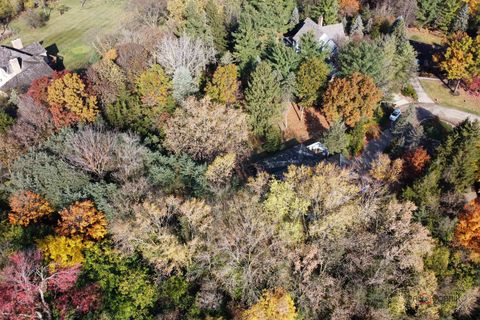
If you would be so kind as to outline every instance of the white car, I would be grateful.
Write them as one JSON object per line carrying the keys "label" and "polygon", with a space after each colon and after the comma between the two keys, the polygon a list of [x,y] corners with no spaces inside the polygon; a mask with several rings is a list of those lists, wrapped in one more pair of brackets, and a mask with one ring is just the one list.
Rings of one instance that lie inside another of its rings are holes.
{"label": "white car", "polygon": [[389,119],[393,122],[394,122],[399,118],[401,114],[401,110],[397,108],[398,109],[395,109],[389,117]]}

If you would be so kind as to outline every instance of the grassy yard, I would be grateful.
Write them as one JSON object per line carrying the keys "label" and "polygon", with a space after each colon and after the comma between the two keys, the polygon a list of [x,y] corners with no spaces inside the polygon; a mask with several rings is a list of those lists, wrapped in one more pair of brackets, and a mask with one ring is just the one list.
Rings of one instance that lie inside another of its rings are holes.
{"label": "grassy yard", "polygon": [[410,28],[407,31],[407,35],[409,39],[418,42],[430,45],[441,45],[444,39],[444,37],[438,34],[436,34],[424,29]]}
{"label": "grassy yard", "polygon": [[422,86],[430,97],[440,105],[456,109],[478,115],[480,115],[480,98],[471,96],[467,94],[461,89],[459,89],[460,96],[456,96],[452,95],[450,89],[445,86],[442,81],[431,80],[427,80],[421,79],[420,81]]}
{"label": "grassy yard", "polygon": [[60,0],[59,3],[67,6],[70,9],[62,15],[56,10],[52,11],[49,20],[45,26],[41,28],[35,29],[30,28],[22,16],[12,22],[10,26],[14,32],[13,37],[2,42],[7,43],[13,38],[20,37],[25,45],[38,41],[42,42],[45,47],[56,44],[59,51],[59,55],[63,57],[66,69],[76,69],[84,67],[90,62],[95,60],[95,56],[92,44],[96,37],[106,34],[112,33],[120,29],[129,18],[130,14],[125,9],[125,0],[88,0],[82,9],[80,0]]}

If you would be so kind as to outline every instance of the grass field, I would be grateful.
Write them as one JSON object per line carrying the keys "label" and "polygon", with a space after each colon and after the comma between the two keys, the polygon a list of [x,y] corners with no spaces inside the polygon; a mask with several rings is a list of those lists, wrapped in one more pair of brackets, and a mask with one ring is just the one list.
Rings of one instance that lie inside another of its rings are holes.
{"label": "grass field", "polygon": [[56,43],[59,51],[59,55],[63,57],[65,67],[72,70],[84,67],[95,59],[92,43],[97,37],[106,34],[112,33],[120,29],[131,15],[124,9],[125,5],[125,0],[88,0],[82,9],[80,0],[60,0],[59,3],[67,6],[70,9],[62,15],[56,10],[52,11],[46,26],[37,29],[33,29],[28,26],[23,16],[21,16],[11,23],[10,27],[14,32],[13,36],[2,42],[7,43],[13,38],[20,37],[25,46],[35,41],[43,41],[44,48]]}
{"label": "grass field", "polygon": [[480,98],[471,96],[467,94],[461,89],[459,89],[460,96],[456,96],[452,95],[450,89],[445,86],[442,81],[431,80],[427,80],[421,79],[420,81],[422,86],[428,95],[437,103],[442,106],[449,107],[474,114],[480,115]]}
{"label": "grass field", "polygon": [[407,35],[409,39],[415,41],[426,44],[431,45],[435,44],[436,45],[441,45],[444,39],[441,35],[435,34],[427,30],[422,29],[410,28],[407,31]]}

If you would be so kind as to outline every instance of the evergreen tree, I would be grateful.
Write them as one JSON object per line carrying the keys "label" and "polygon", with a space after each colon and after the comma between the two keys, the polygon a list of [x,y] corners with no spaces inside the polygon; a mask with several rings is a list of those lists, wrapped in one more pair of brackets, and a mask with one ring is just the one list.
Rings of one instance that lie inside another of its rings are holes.
{"label": "evergreen tree", "polygon": [[317,1],[312,1],[315,3],[309,3],[304,5],[302,9],[304,16],[306,16],[316,20],[317,19],[322,16],[323,18],[324,24],[333,24],[338,22],[339,10],[340,9],[339,5],[338,0],[319,0]]}
{"label": "evergreen tree", "polygon": [[204,40],[212,40],[212,36],[208,27],[205,13],[202,8],[199,7],[196,1],[191,0],[188,1],[184,13],[185,25],[183,31],[188,35],[193,38],[198,38]]}
{"label": "evergreen tree", "polygon": [[265,137],[275,126],[275,122],[280,114],[282,90],[280,86],[278,73],[274,71],[268,62],[261,62],[256,68],[251,77],[246,94],[247,110],[250,116],[250,121],[253,133],[261,137]]}
{"label": "evergreen tree", "polygon": [[289,97],[294,89],[295,83],[295,76],[294,72],[297,70],[300,61],[300,57],[293,48],[287,46],[282,42],[278,42],[271,44],[266,53],[266,57],[270,62],[273,69],[281,75],[281,86],[285,97]]}
{"label": "evergreen tree", "polygon": [[294,8],[294,4],[293,0],[250,0],[243,3],[242,11],[239,20],[238,31],[234,34],[235,42],[235,57],[240,63],[242,69],[256,60],[264,51],[269,43],[281,38],[291,27],[291,15]]}
{"label": "evergreen tree", "polygon": [[363,37],[364,33],[363,31],[364,31],[363,21],[362,20],[361,15],[357,15],[357,17],[355,18],[351,27],[350,34],[352,36],[356,36]]}
{"label": "evergreen tree", "polygon": [[324,145],[328,150],[330,154],[343,153],[341,154],[347,153],[349,145],[349,137],[346,132],[347,128],[343,122],[334,122],[329,128],[322,136],[322,140],[321,140]]}
{"label": "evergreen tree", "polygon": [[213,38],[213,42],[218,53],[222,54],[222,53],[226,51],[227,45],[227,32],[225,24],[225,19],[224,12],[221,8],[217,6],[214,0],[208,0],[205,8],[207,24],[209,28]]}
{"label": "evergreen tree", "polygon": [[389,84],[386,81],[386,73],[383,67],[383,60],[384,54],[382,48],[375,42],[362,41],[360,42],[351,42],[342,49],[339,54],[339,70],[341,76],[348,76],[354,73],[359,72],[365,75],[372,77],[376,84],[383,89]]}
{"label": "evergreen tree", "polygon": [[173,88],[173,96],[178,103],[181,103],[186,97],[198,92],[198,84],[196,83],[188,69],[184,67],[181,67],[176,70],[172,80]]}
{"label": "evergreen tree", "polygon": [[327,53],[329,49],[328,47],[323,45],[317,41],[313,32],[308,32],[301,37],[300,42],[300,55],[303,61],[310,58],[317,57],[326,60],[327,57]]}
{"label": "evergreen tree", "polygon": [[417,13],[417,19],[420,24],[424,26],[428,26],[432,25],[435,21],[437,17],[440,7],[442,0],[417,0],[417,4],[418,8]]}
{"label": "evergreen tree", "polygon": [[435,26],[440,29],[447,32],[450,28],[457,12],[461,5],[461,0],[443,0],[440,5],[440,10],[438,11],[437,18],[435,21]]}
{"label": "evergreen tree", "polygon": [[408,38],[407,37],[405,21],[404,21],[403,17],[400,17],[396,19],[392,25],[391,32],[392,36],[396,38],[398,43],[407,42],[408,42]]}
{"label": "evergreen tree", "polygon": [[455,32],[460,31],[466,31],[468,27],[469,13],[469,7],[468,3],[465,3],[458,11],[452,25],[451,31]]}
{"label": "evergreen tree", "polygon": [[295,7],[292,13],[291,20],[292,25],[296,25],[299,24],[300,20],[300,17],[298,7]]}

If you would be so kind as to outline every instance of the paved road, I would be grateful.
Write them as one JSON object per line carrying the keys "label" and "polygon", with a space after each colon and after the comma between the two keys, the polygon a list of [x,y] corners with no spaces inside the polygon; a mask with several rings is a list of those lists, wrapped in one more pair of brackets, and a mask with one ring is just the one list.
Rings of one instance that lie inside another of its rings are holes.
{"label": "paved road", "polygon": [[[445,107],[435,104],[433,100],[430,98],[421,85],[418,78],[413,78],[411,82],[418,94],[418,102],[414,103],[410,103],[403,99],[400,98],[395,102],[400,105],[398,107],[403,111],[407,109],[410,105],[416,106],[418,120],[422,120],[431,118],[435,116],[444,121],[453,125],[457,125],[466,119],[475,120],[480,121],[480,116],[458,110]],[[361,156],[356,159],[368,167],[373,160],[388,147],[393,137],[389,128],[382,133],[381,137],[377,140],[370,141],[366,146],[364,151]]]}

